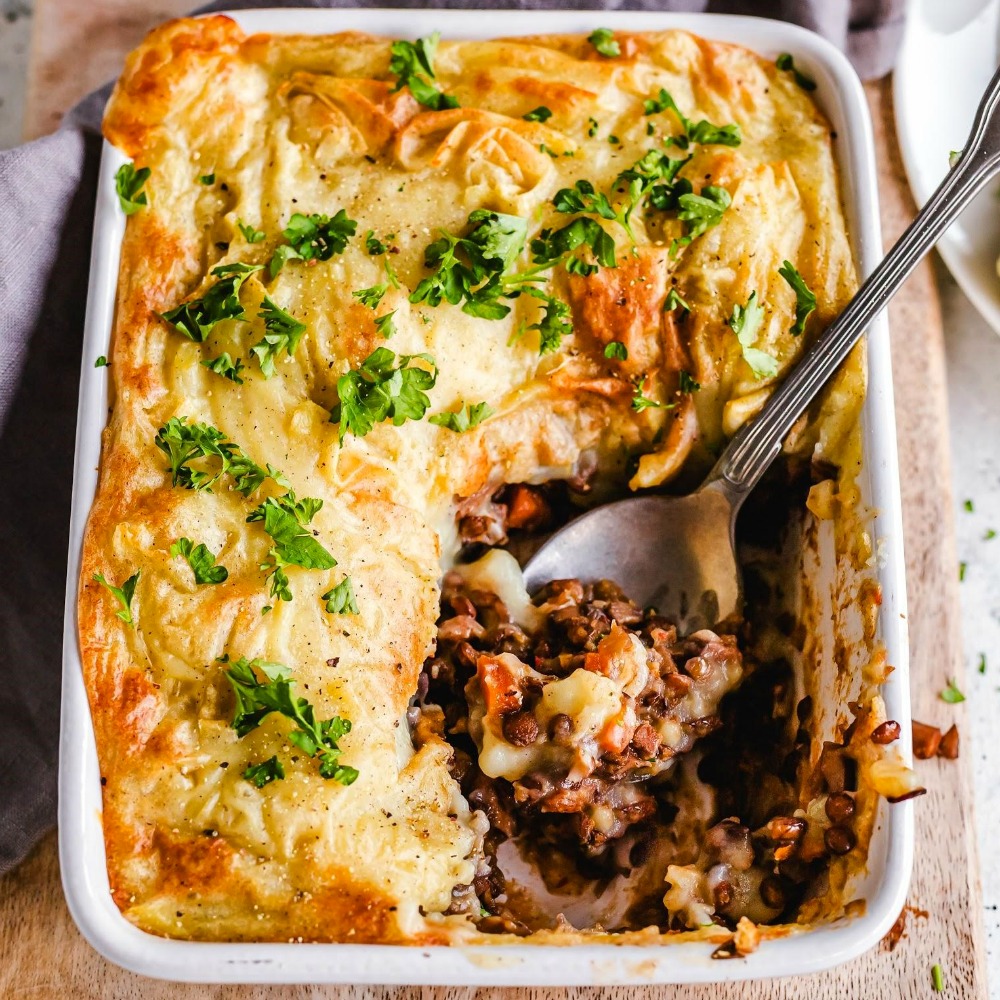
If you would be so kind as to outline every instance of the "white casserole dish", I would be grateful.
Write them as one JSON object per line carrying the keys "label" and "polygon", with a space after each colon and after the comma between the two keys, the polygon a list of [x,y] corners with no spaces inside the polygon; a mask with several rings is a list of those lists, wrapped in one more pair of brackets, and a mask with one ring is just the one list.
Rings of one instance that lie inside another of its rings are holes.
{"label": "white casserole dish", "polygon": [[[384,945],[208,943],[167,940],[140,931],[121,915],[110,897],[101,816],[101,785],[93,730],[78,648],[76,612],[81,541],[96,487],[101,435],[107,415],[108,369],[92,367],[97,356],[108,353],[124,221],[114,191],[114,174],[124,157],[106,143],[100,173],[84,344],[65,614],[59,810],[60,856],[64,888],[71,913],[84,936],[106,958],[133,971],[160,978],[201,982],[355,983],[475,985],[583,985],[715,982],[811,973],[839,964],[874,946],[894,922],[904,903],[913,855],[913,805],[908,801],[889,807],[882,801],[864,878],[855,884],[855,895],[868,901],[862,914],[766,943],[748,958],[712,962],[706,942],[640,945],[572,945],[573,956],[557,946],[410,947]],[[559,32],[588,32],[599,26],[632,30],[684,29],[712,39],[743,44],[770,59],[787,50],[818,83],[817,99],[832,123],[848,224],[861,276],[869,274],[882,256],[871,127],[864,92],[845,56],[819,37],[794,25],[747,17],[647,13],[400,10],[282,10],[235,11],[232,15],[247,32],[325,33],[352,29],[408,38],[440,30],[445,37],[472,38]],[[866,466],[859,480],[865,504],[877,512],[871,527],[882,599],[879,636],[894,670],[883,689],[888,717],[900,722],[904,736],[897,745],[905,762],[910,761],[910,728],[901,514],[887,323],[882,317],[872,326],[869,348],[869,390],[862,417]]]}

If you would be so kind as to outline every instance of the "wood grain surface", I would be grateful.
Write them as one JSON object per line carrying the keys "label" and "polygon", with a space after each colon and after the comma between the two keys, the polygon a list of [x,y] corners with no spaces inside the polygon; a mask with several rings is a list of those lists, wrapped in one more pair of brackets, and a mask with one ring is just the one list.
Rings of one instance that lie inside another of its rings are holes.
{"label": "wood grain surface", "polygon": [[[0,880],[0,999],[137,998],[144,1000],[330,998],[353,1000],[565,1000],[602,995],[607,1000],[739,1000],[888,1000],[932,997],[931,967],[940,962],[945,974],[946,998],[986,998],[982,920],[970,771],[967,760],[919,762],[918,770],[930,793],[916,801],[916,858],[903,935],[893,949],[885,942],[856,960],[827,973],[806,977],[716,987],[496,990],[419,988],[194,986],[154,982],[118,969],[91,950],[70,920],[60,885],[55,833],[48,835],[22,867]],[[942,323],[932,269],[927,263],[917,271],[890,310],[904,515],[914,717],[937,724],[964,723],[962,706],[945,706],[936,696],[951,676],[962,686],[964,668],[959,636],[957,566],[952,525]],[[35,13],[33,59],[26,124],[28,137],[44,134],[56,126],[60,114],[84,93],[116,74],[122,57],[149,26],[187,6],[187,0],[161,0],[147,7],[139,0],[95,0],[79,5],[69,0],[38,0]],[[883,226],[887,244],[895,240],[914,213],[894,137],[890,89],[886,81],[867,87],[876,133]]]}

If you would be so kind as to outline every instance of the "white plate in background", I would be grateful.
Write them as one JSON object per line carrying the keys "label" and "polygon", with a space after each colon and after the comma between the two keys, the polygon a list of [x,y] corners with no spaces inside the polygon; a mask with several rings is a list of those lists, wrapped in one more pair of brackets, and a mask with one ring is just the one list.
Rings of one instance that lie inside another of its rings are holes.
{"label": "white plate in background", "polygon": [[[917,204],[923,206],[947,172],[950,152],[964,147],[980,98],[1000,62],[1000,0],[911,0],[904,40],[893,78],[896,127],[906,173]],[[937,249],[960,286],[992,328],[1000,334],[1000,281],[996,263],[1000,253],[1000,206],[998,182],[991,182],[940,241]]]}

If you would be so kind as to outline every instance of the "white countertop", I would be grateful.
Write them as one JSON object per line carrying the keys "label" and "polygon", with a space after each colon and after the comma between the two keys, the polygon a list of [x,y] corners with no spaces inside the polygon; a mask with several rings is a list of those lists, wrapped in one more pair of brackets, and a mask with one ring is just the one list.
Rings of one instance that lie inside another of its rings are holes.
{"label": "white countertop", "polygon": [[[962,733],[962,753],[972,759],[987,938],[988,976],[993,1000],[1000,1000],[1000,740],[997,735],[1000,712],[1000,339],[981,319],[942,266],[937,266],[946,331],[953,486],[959,560],[968,563],[961,589],[963,634],[968,673],[964,691],[968,700],[970,731]],[[0,148],[7,148],[20,142],[31,13],[28,0],[0,0]],[[986,656],[985,673],[979,674],[980,653]],[[984,540],[989,529],[997,531],[997,538]],[[965,510],[965,500],[972,500],[973,511]]]}

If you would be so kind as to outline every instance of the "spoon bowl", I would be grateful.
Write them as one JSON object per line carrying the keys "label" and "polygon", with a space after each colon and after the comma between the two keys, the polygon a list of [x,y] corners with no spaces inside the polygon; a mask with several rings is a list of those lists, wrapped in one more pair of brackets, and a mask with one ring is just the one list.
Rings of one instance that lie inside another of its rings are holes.
{"label": "spoon bowl", "polygon": [[589,582],[605,578],[614,580],[640,607],[651,607],[676,624],[682,635],[713,625],[741,611],[741,593],[732,529],[734,518],[731,495],[716,480],[690,495],[673,497],[647,495],[606,504],[581,515],[552,536],[525,567],[525,583],[530,594],[551,580],[573,576]]}

